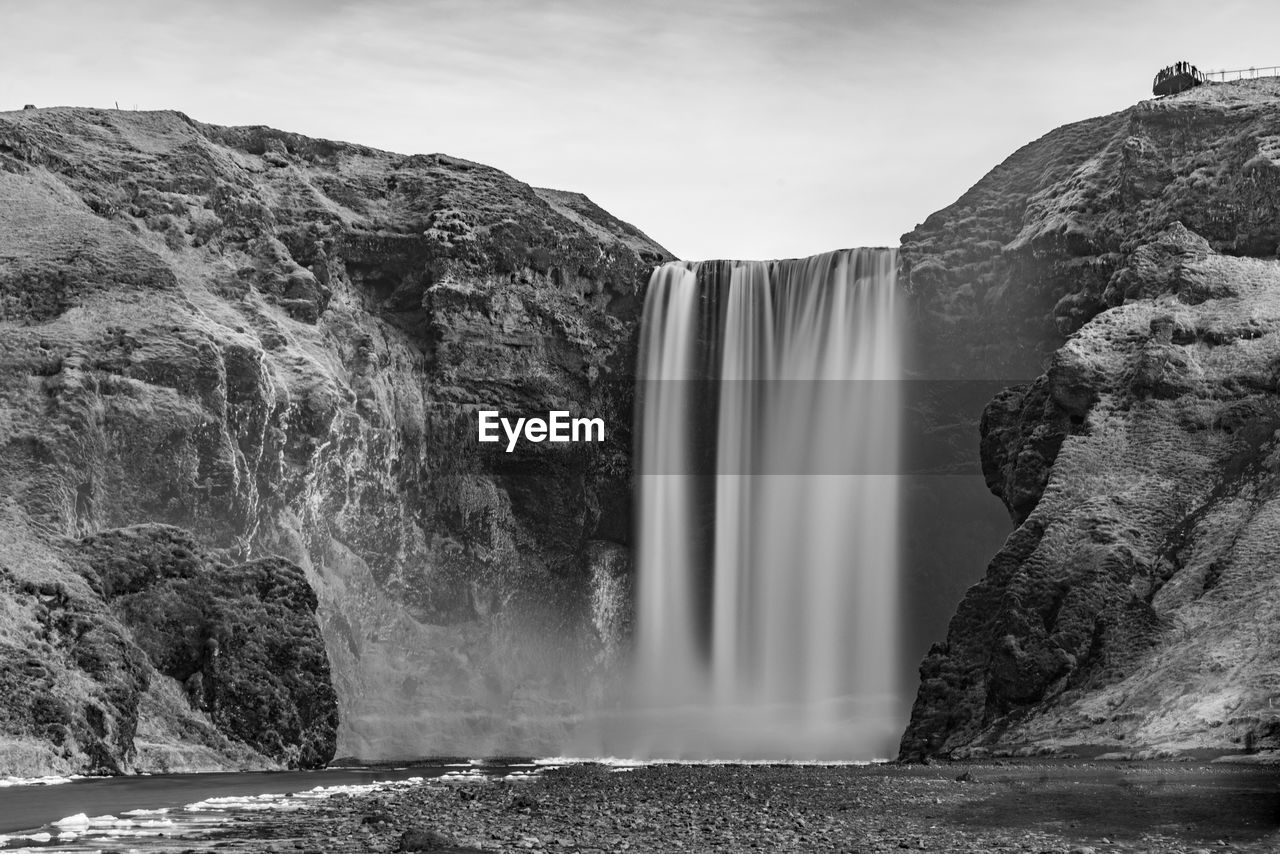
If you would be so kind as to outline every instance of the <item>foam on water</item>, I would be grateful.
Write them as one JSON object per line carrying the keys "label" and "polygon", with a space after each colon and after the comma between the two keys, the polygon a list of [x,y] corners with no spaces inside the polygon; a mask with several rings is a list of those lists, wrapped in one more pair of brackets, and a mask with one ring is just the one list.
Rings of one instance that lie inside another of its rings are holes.
{"label": "foam on water", "polygon": [[0,851],[27,851],[35,843],[43,854],[93,851],[96,845],[133,839],[140,844],[163,834],[168,839],[202,837],[218,830],[234,815],[302,811],[337,795],[354,796],[426,785],[468,785],[485,784],[497,779],[521,783],[534,779],[544,771],[561,763],[532,762],[505,766],[509,773],[496,777],[483,759],[446,766],[455,769],[435,777],[414,776],[403,779],[323,786],[287,793],[208,797],[176,808],[132,809],[117,815],[90,816],[83,812],[63,817],[43,828],[24,833],[0,836]]}
{"label": "foam on water", "polygon": [[82,779],[88,779],[82,775],[61,776],[57,775],[48,775],[39,777],[25,778],[9,776],[0,779],[0,788],[21,786],[59,785]]}

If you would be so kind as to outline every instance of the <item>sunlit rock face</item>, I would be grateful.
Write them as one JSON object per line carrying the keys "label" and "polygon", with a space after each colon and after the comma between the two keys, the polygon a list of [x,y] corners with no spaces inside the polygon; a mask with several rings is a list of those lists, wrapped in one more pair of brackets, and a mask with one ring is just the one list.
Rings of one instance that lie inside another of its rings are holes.
{"label": "sunlit rock face", "polygon": [[[630,391],[637,317],[649,268],[670,255],[578,194],[531,188],[492,168],[442,155],[406,156],[264,129],[202,126],[178,113],[55,109],[0,114],[0,558],[17,578],[56,583],[71,576],[58,539],[148,521],[178,526],[233,563],[276,554],[300,566],[313,587],[340,710],[337,754],[375,758],[552,750],[586,697],[600,694],[628,623]],[[525,415],[561,409],[606,420],[605,443],[522,446],[510,455],[474,441],[478,407]],[[30,756],[32,734],[9,727],[15,755]],[[22,645],[35,629],[17,619],[5,643]]]}
{"label": "sunlit rock face", "polygon": [[1249,749],[1280,745],[1280,637],[1275,632],[1280,585],[1275,569],[1278,405],[1276,367],[1280,351],[1280,83],[1266,80],[1208,86],[1056,130],[1012,155],[959,200],[904,237],[902,253],[923,338],[919,363],[936,371],[949,359],[961,375],[1031,380],[1004,390],[989,403],[980,424],[983,473],[1017,527],[962,603],[944,642],[934,645],[921,666],[921,686],[901,750],[905,758],[1007,751]]}

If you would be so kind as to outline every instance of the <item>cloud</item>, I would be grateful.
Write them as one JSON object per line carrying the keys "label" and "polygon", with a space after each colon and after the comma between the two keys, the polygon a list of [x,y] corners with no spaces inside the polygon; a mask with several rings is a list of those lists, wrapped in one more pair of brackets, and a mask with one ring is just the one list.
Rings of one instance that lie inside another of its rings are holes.
{"label": "cloud", "polygon": [[1280,63],[1268,37],[1275,12],[1262,1],[1224,0],[1194,16],[1178,16],[1153,0],[1122,4],[1088,0],[1070,7],[1040,0],[935,3],[931,0],[433,0],[230,0],[223,2],[50,0],[39,4],[7,4],[0,42],[0,97],[15,107],[27,102],[176,108],[207,122],[275,126],[407,152],[444,151],[491,164],[533,184],[579,190],[688,257],[779,257],[856,244],[890,244],[934,210],[948,204],[1012,151],[1060,124],[1120,109],[1146,96],[1152,73],[1177,58],[1231,67]]}

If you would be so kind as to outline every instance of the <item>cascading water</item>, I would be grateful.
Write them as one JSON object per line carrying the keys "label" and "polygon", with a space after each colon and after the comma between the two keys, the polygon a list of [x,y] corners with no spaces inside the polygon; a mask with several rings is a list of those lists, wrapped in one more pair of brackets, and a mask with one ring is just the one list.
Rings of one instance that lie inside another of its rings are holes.
{"label": "cascading water", "polygon": [[642,322],[635,709],[629,717],[630,752],[654,757],[860,759],[889,755],[901,723],[897,683],[897,481],[900,351],[893,249],[857,249],[786,261],[671,263],[654,271]]}
{"label": "cascading water", "polygon": [[694,688],[699,677],[695,653],[695,616],[690,588],[694,570],[692,539],[693,499],[688,482],[691,462],[689,404],[693,384],[695,344],[693,336],[697,296],[695,272],[682,266],[667,265],[654,271],[642,319],[644,376],[652,379],[652,395],[640,418],[640,470],[651,471],[639,496],[638,524],[647,541],[641,561],[650,568],[638,590],[637,609],[645,625],[638,633],[638,681],[644,694],[662,703],[674,702]]}

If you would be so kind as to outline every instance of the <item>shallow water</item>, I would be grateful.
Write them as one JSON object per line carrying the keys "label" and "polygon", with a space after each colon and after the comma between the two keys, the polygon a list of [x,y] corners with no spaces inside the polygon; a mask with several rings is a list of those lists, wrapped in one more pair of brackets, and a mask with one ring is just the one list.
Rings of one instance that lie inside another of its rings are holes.
{"label": "shallow water", "polygon": [[186,835],[216,832],[236,815],[273,810],[296,810],[329,796],[414,784],[427,779],[453,780],[480,777],[502,778],[532,776],[539,768],[529,763],[477,761],[387,768],[345,768],[314,771],[180,774],[78,779],[59,784],[8,786],[0,790],[0,851],[35,849],[50,851],[96,850],[105,843],[144,850],[148,844],[179,833]]}
{"label": "shallow water", "polygon": [[1201,844],[1273,838],[1280,829],[1280,768],[1167,762],[1104,763],[1067,763],[986,767],[973,770],[977,791],[990,793],[981,802],[965,804],[949,816],[959,825],[977,827],[1030,828],[1109,839],[1140,837],[1144,834],[1159,833]]}

